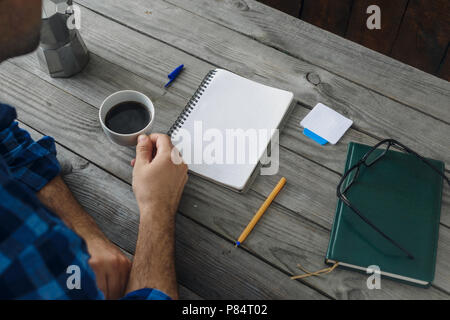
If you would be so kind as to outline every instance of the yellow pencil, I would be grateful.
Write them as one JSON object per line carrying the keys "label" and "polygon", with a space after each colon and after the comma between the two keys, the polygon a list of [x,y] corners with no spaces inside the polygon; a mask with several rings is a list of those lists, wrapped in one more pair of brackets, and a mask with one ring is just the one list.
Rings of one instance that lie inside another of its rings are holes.
{"label": "yellow pencil", "polygon": [[236,242],[235,247],[239,246],[242,242],[244,242],[247,237],[251,232],[263,215],[275,198],[284,186],[286,183],[286,178],[282,177],[276,186],[268,197],[261,206],[252,219],[248,225],[242,233]]}

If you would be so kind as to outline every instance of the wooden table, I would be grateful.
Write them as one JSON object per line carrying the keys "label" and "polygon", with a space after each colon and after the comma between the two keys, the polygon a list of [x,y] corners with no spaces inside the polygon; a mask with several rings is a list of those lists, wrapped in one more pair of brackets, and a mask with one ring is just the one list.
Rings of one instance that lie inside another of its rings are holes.
{"label": "wooden table", "polygon": [[[52,79],[40,67],[34,54],[11,60],[0,65],[0,100],[17,107],[20,123],[37,137],[43,134],[56,138],[66,180],[79,200],[112,241],[129,253],[134,253],[138,227],[138,213],[131,187],[131,170],[129,162],[134,156],[134,150],[112,145],[102,132],[98,119],[98,109],[103,99],[113,92],[124,89],[138,90],[152,98],[157,108],[156,131],[166,132],[193,93],[205,74],[212,68],[222,67],[254,80],[293,91],[298,104],[281,136],[280,171],[277,176],[259,176],[247,194],[241,195],[192,176],[186,188],[179,210],[177,225],[177,268],[182,298],[287,299],[450,299],[450,190],[446,184],[444,191],[435,281],[428,290],[383,279],[381,290],[369,290],[366,285],[367,275],[339,269],[327,276],[310,278],[303,281],[291,281],[289,276],[299,273],[298,262],[311,271],[323,268],[336,202],[335,189],[344,167],[347,144],[354,141],[371,145],[385,137],[395,138],[426,156],[443,160],[450,166],[450,84],[251,0],[170,0],[98,1],[78,0],[82,10],[82,35],[91,53],[91,62],[82,73],[70,79]],[[324,103],[354,120],[354,126],[337,145],[323,148],[302,135],[299,122],[318,101]],[[288,184],[241,249],[235,249],[232,244],[281,176],[288,177]],[[162,89],[168,73],[179,64],[186,64],[186,70],[169,90]]]}

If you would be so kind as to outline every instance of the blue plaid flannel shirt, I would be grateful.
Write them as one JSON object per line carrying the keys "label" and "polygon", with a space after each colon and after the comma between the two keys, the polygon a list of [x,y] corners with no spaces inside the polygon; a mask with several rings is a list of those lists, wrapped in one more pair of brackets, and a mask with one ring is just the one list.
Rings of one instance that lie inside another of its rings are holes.
{"label": "blue plaid flannel shirt", "polygon": [[[85,242],[39,201],[35,194],[60,173],[60,167],[56,157],[55,141],[50,137],[45,137],[36,142],[32,140],[29,134],[17,126],[15,109],[0,103],[0,299],[104,299],[103,293],[97,288],[94,273],[88,264],[89,256]],[[168,296],[155,289],[145,288],[130,293],[123,298],[129,300],[169,300]],[[80,272],[81,289],[70,289],[67,284],[72,272],[68,272],[68,266],[78,265]]]}

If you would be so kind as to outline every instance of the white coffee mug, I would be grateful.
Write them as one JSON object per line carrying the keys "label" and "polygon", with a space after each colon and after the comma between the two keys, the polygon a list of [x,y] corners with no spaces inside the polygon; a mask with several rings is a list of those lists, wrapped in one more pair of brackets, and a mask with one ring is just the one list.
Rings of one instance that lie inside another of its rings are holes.
{"label": "white coffee mug", "polygon": [[[139,92],[130,90],[126,90],[124,91],[120,91],[113,94],[106,98],[102,104],[99,111],[99,119],[104,132],[111,141],[122,146],[136,146],[138,136],[142,134],[150,134],[152,129],[155,117],[155,110],[152,101],[145,95]],[[106,126],[105,121],[107,113],[115,106],[121,103],[130,101],[140,103],[146,107],[150,115],[150,120],[147,126],[138,132],[127,134],[118,133],[113,131]]]}

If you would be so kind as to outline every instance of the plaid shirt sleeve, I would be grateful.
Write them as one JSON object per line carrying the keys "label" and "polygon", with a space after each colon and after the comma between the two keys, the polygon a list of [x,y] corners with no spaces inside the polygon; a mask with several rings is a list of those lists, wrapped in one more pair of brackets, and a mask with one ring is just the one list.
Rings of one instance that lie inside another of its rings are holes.
{"label": "plaid shirt sleeve", "polygon": [[[0,299],[25,299],[29,300],[42,299],[103,299],[103,295],[96,285],[95,275],[88,263],[89,257],[85,243],[80,237],[64,225],[64,223],[39,202],[35,194],[27,186],[8,175],[7,166],[0,157]],[[74,273],[69,272],[73,267],[77,268]]]}
{"label": "plaid shirt sleeve", "polygon": [[124,297],[120,300],[171,300],[171,298],[163,292],[156,289],[147,288],[143,288],[129,293]]}
{"label": "plaid shirt sleeve", "polygon": [[32,140],[28,132],[19,128],[16,118],[16,113],[14,108],[0,103],[0,156],[6,163],[10,173],[16,180],[20,181],[36,192],[43,188],[46,184],[60,173],[60,166],[56,158],[56,152],[54,140],[50,137],[45,137],[36,142]]}
{"label": "plaid shirt sleeve", "polygon": [[[97,287],[94,273],[88,264],[89,256],[85,242],[71,230],[55,215],[39,202],[35,194],[60,172],[60,168],[56,156],[54,141],[51,137],[45,137],[37,142],[33,141],[28,133],[17,126],[15,110],[11,107],[0,104],[0,299],[104,299],[104,295]],[[146,288],[129,293],[123,300],[170,300],[168,296],[155,289]]]}
{"label": "plaid shirt sleeve", "polygon": [[[56,158],[56,153],[53,139],[46,137],[37,142],[33,141],[27,132],[18,128],[15,110],[11,107],[0,104],[0,299],[102,299],[103,295],[96,285],[95,274],[88,265],[89,255],[84,241],[72,231],[55,215],[48,210],[37,198],[36,193],[59,173],[60,168]],[[79,287],[74,279],[75,286],[81,289],[72,288],[68,271],[70,266],[76,266],[79,273]]]}

